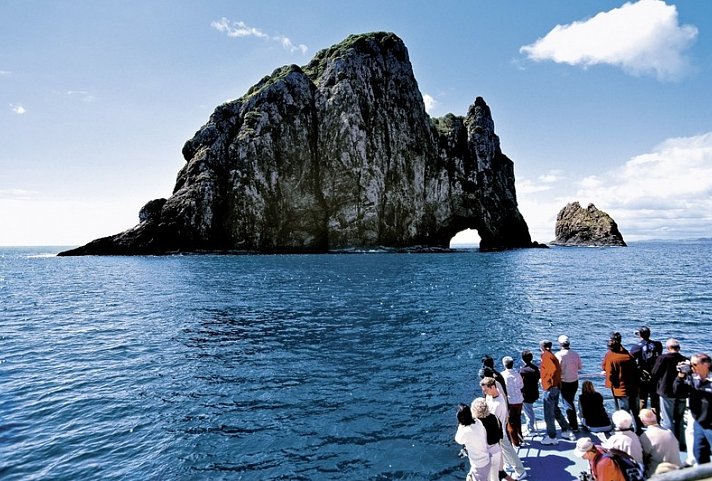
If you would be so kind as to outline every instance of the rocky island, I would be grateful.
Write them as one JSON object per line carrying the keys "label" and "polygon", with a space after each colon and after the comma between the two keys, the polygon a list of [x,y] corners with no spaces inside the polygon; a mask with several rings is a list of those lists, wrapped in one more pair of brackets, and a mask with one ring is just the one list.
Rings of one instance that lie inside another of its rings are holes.
{"label": "rocky island", "polygon": [[478,96],[464,118],[450,114],[442,118],[429,118],[403,41],[393,33],[379,32],[350,36],[341,43],[319,52],[306,66],[291,65],[280,68],[253,86],[243,97],[218,106],[206,124],[181,149],[186,163],[179,173],[171,198],[151,200],[139,212],[139,224],[121,233],[96,240],[60,255],[107,255],[162,254],[184,252],[322,252],[366,248],[447,248],[453,235],[467,228],[478,230],[481,250],[536,247],[517,205],[513,162],[502,153],[489,106]]}
{"label": "rocky island", "polygon": [[558,214],[555,229],[556,239],[550,244],[562,246],[626,246],[622,236],[615,221],[606,213],[596,208],[594,204],[589,204],[587,208],[582,208],[579,202],[568,203]]}

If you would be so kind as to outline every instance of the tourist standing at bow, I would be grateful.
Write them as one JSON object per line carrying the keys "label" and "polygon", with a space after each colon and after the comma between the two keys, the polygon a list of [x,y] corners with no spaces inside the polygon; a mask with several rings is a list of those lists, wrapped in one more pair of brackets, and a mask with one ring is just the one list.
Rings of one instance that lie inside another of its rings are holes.
{"label": "tourist standing at bow", "polygon": [[536,418],[533,405],[539,398],[539,385],[540,375],[539,368],[533,362],[533,355],[528,349],[521,352],[521,358],[525,364],[519,371],[523,381],[523,386],[522,390],[523,398],[523,411],[526,421],[526,431],[522,434],[535,436],[537,434],[536,423]]}
{"label": "tourist standing at bow", "polygon": [[556,427],[555,422],[558,421],[562,431],[562,436],[564,436],[575,439],[575,435],[568,432],[569,426],[559,407],[559,401],[561,378],[561,372],[559,362],[555,355],[551,352],[552,342],[548,340],[543,340],[540,342],[541,356],[540,372],[541,378],[543,407],[547,433],[542,439],[541,443],[547,445],[554,445],[559,443],[556,437]]}
{"label": "tourist standing at bow", "polygon": [[678,395],[684,395],[689,397],[689,407],[693,420],[693,453],[697,463],[702,464],[710,462],[710,453],[712,449],[712,376],[710,372],[711,360],[709,354],[699,353],[691,356],[690,365],[686,368],[684,363],[680,367],[678,375],[673,384],[673,392]]}
{"label": "tourist standing at bow", "polygon": [[657,358],[651,373],[651,381],[655,387],[660,399],[660,409],[659,413],[662,427],[671,430],[677,439],[681,449],[685,449],[684,422],[686,403],[685,395],[676,396],[673,391],[673,383],[678,374],[678,364],[683,363],[688,360],[680,352],[680,344],[677,339],[671,338],[666,341],[666,352]]}
{"label": "tourist standing at bow", "polygon": [[514,447],[519,447],[523,440],[521,425],[521,418],[523,402],[523,396],[522,392],[523,386],[523,381],[519,372],[513,369],[514,365],[513,357],[505,356],[502,360],[505,369],[502,373],[506,385],[508,406],[508,419],[507,430],[510,436],[511,441]]}
{"label": "tourist standing at bow", "polygon": [[483,391],[486,396],[486,402],[490,412],[496,416],[502,426],[503,436],[501,442],[502,456],[505,464],[511,466],[515,472],[511,477],[515,480],[522,480],[527,477],[527,473],[511,442],[506,428],[508,419],[508,409],[505,395],[500,393],[494,378],[486,377],[479,382]]}
{"label": "tourist standing at bow", "polygon": [[641,432],[641,427],[638,417],[639,410],[638,395],[638,371],[633,356],[621,345],[621,335],[617,332],[613,332],[608,342],[608,350],[602,362],[602,367],[605,378],[605,386],[611,389],[615,405],[617,410],[625,410],[633,416],[636,427],[636,432]]}
{"label": "tourist standing at bow", "polygon": [[465,446],[470,464],[467,481],[487,481],[490,473],[490,455],[488,452],[487,432],[482,422],[473,418],[470,406],[463,404],[459,404],[457,413],[458,427],[455,437],[455,441],[460,444]]}
{"label": "tourist standing at bow", "polygon": [[642,409],[648,407],[648,397],[650,400],[650,406],[659,416],[659,397],[656,391],[651,374],[656,360],[663,352],[662,342],[650,340],[651,331],[647,326],[643,326],[634,332],[640,339],[638,343],[634,344],[630,349],[630,353],[634,358],[638,367],[639,375],[639,408]]}
{"label": "tourist standing at bow", "polygon": [[579,354],[570,348],[570,341],[567,335],[562,335],[557,339],[560,345],[560,349],[555,355],[560,364],[561,374],[561,398],[563,401],[569,425],[572,432],[578,432],[578,423],[575,405],[575,400],[579,385],[578,376],[583,366]]}

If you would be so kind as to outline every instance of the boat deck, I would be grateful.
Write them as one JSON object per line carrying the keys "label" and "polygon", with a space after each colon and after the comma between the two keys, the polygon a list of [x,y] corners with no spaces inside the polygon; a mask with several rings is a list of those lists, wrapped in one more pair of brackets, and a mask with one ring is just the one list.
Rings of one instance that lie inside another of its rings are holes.
{"label": "boat deck", "polygon": [[[588,462],[574,455],[575,441],[559,438],[558,445],[545,445],[541,444],[542,435],[533,437],[529,436],[525,438],[525,444],[518,448],[518,454],[527,469],[528,479],[535,481],[571,481],[579,479],[579,474],[584,471],[588,472]],[[583,430],[578,436],[585,437],[590,435]],[[594,443],[599,443],[599,441],[592,436]],[[546,432],[542,429],[540,433]]]}
{"label": "boat deck", "polygon": [[[535,481],[571,481],[578,480],[581,472],[588,472],[589,466],[587,461],[578,457],[573,453],[577,442],[560,437],[560,431],[557,445],[541,445],[542,436],[546,431],[542,421],[537,424],[539,435],[525,437],[525,444],[518,448],[518,454],[527,470],[528,480]],[[603,440],[583,429],[577,434],[577,438],[590,437],[595,444],[600,444]],[[684,464],[686,457],[686,453],[681,451],[681,459]]]}

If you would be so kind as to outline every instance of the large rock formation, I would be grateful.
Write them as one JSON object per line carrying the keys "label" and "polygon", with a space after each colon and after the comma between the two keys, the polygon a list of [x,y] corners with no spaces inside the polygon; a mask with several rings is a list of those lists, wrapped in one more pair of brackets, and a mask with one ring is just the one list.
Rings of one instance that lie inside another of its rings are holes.
{"label": "large rock formation", "polygon": [[458,230],[477,229],[484,250],[532,246],[528,228],[517,207],[512,161],[502,153],[489,108],[479,96],[464,118],[450,115],[435,120],[427,115],[404,43],[395,34],[383,32],[351,36],[341,43],[318,53],[307,66],[283,66],[251,88],[242,98],[218,106],[206,124],[182,147],[186,163],[179,173],[172,197],[150,201],[139,213],[140,224],[122,233],[96,240],[63,255],[102,254],[146,254],[215,251],[282,252],[320,252],[349,248],[394,247],[446,247]]}
{"label": "large rock formation", "polygon": [[626,246],[622,236],[615,221],[606,213],[596,208],[594,204],[589,204],[585,210],[577,201],[566,205],[558,214],[555,229],[556,239],[550,244],[566,246]]}

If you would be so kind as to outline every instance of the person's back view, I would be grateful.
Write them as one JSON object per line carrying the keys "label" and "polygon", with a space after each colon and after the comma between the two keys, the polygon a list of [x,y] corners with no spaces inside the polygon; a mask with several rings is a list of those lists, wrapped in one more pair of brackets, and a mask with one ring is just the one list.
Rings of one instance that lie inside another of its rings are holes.
{"label": "person's back view", "polygon": [[603,432],[607,432],[613,429],[609,416],[605,409],[603,397],[595,388],[591,381],[583,381],[581,393],[579,396],[579,413],[581,417],[583,426],[592,433]]}

